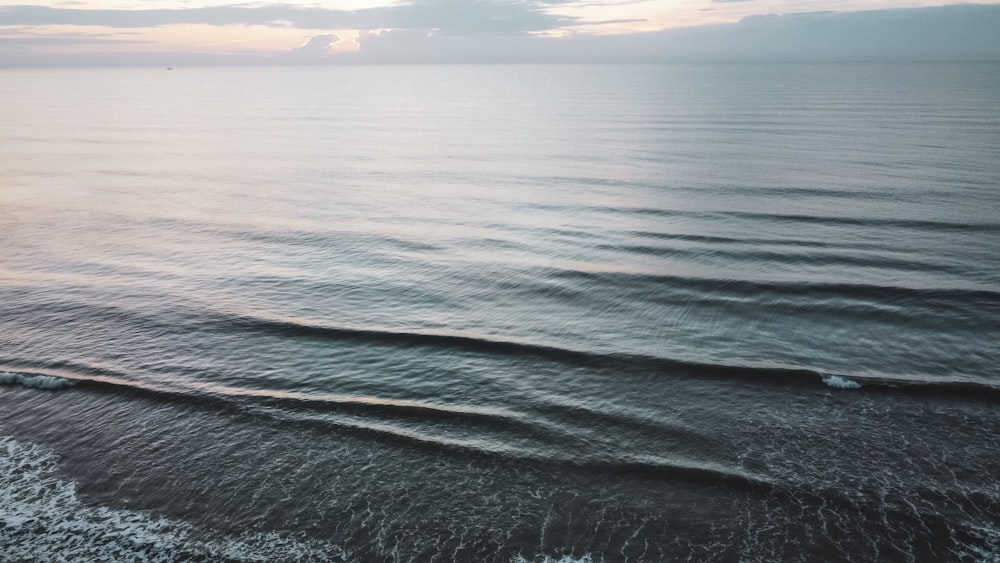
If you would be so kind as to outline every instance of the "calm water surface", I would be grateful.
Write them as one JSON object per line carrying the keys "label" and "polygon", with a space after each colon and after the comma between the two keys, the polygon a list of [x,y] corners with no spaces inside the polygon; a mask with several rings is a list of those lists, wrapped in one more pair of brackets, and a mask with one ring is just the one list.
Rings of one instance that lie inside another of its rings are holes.
{"label": "calm water surface", "polygon": [[1000,561],[1000,118],[1000,65],[773,65],[339,67],[335,68],[23,70],[0,72],[0,485],[0,560],[306,561]]}

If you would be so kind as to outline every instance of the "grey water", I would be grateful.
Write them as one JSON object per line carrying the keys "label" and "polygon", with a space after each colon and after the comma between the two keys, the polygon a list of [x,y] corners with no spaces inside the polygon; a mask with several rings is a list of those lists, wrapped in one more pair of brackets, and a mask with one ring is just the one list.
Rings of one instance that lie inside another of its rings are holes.
{"label": "grey water", "polygon": [[524,65],[2,70],[0,83],[0,561],[65,560],[232,561],[1000,561],[1000,64],[886,64]]}

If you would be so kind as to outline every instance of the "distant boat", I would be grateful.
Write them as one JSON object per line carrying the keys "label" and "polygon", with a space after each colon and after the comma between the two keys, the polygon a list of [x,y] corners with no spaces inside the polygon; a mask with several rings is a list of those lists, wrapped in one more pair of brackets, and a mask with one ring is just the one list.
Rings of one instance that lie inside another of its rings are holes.
{"label": "distant boat", "polygon": [[171,71],[169,70],[173,70],[173,68],[171,67],[166,67],[166,70]]}

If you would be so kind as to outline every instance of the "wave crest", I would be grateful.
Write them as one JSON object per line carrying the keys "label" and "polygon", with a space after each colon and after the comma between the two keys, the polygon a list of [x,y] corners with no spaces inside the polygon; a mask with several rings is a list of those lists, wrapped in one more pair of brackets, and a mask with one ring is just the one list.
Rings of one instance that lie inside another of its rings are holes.
{"label": "wave crest", "polygon": [[839,389],[856,389],[861,388],[861,384],[855,381],[836,375],[832,375],[823,379],[823,381],[828,387]]}
{"label": "wave crest", "polygon": [[57,390],[75,385],[77,382],[71,379],[37,374],[28,374],[20,373],[0,372],[0,385],[20,385],[26,387],[47,390]]}

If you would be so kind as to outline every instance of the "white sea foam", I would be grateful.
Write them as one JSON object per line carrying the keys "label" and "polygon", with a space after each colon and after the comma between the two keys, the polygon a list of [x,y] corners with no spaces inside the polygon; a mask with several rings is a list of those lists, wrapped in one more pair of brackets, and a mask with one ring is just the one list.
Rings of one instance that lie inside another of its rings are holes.
{"label": "white sea foam", "polygon": [[523,555],[519,555],[512,559],[510,563],[594,563],[590,554],[586,554],[579,558],[575,558],[569,555],[564,555],[557,559],[550,556],[541,556],[530,559],[526,559]]}
{"label": "white sea foam", "polygon": [[74,385],[76,382],[70,379],[43,375],[3,372],[0,372],[0,385],[20,385],[33,388],[51,390],[60,389]]}
{"label": "white sea foam", "polygon": [[0,540],[4,560],[23,561],[125,561],[162,562],[196,559],[246,561],[344,561],[347,555],[336,547],[311,544],[273,534],[257,534],[215,539],[208,541],[196,539],[190,526],[181,522],[154,518],[136,512],[86,505],[77,497],[73,483],[55,477],[56,457],[36,445],[26,445],[8,437],[0,437]]}
{"label": "white sea foam", "polygon": [[975,561],[985,563],[1000,563],[1000,529],[986,525],[984,526],[974,526],[967,530],[972,542],[957,542],[957,548],[953,550],[956,560],[967,561]]}
{"label": "white sea foam", "polygon": [[836,375],[832,375],[823,379],[823,382],[830,387],[840,389],[857,389],[861,387],[860,383]]}

